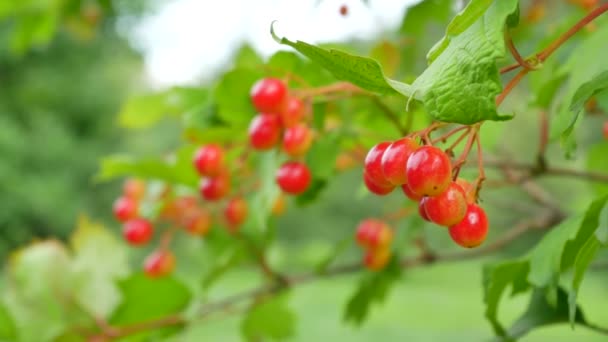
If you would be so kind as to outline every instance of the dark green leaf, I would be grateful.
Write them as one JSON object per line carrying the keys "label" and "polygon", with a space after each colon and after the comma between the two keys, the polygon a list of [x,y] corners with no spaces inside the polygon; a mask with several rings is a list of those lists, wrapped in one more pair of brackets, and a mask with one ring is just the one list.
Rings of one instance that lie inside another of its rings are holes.
{"label": "dark green leaf", "polygon": [[259,303],[257,303],[249,310],[241,324],[241,331],[244,337],[250,341],[257,341],[269,339],[276,340],[282,340],[293,336],[296,328],[296,317],[292,310],[288,307],[289,294],[284,292],[270,298],[264,299]]}
{"label": "dark green leaf", "polygon": [[585,104],[591,97],[600,92],[608,89],[608,70],[596,75],[589,81],[579,86],[573,96],[569,109],[572,113],[572,116],[570,122],[562,134],[565,136],[569,136],[572,132],[580,114],[583,112]]}
{"label": "dark green leaf", "polygon": [[303,206],[311,203],[315,201],[327,185],[327,180],[321,179],[313,179],[311,184],[307,190],[302,194],[298,195],[295,200],[295,203],[299,206]]}

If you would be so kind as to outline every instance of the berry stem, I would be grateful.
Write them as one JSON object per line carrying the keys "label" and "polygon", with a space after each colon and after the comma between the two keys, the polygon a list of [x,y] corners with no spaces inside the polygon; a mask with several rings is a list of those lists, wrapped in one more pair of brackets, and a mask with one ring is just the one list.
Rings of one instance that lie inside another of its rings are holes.
{"label": "berry stem", "polygon": [[479,134],[476,134],[475,138],[475,142],[477,147],[477,154],[478,172],[478,176],[474,184],[475,188],[475,192],[474,197],[476,202],[477,202],[482,185],[486,178],[484,167],[483,158],[483,154]]}
{"label": "berry stem", "polygon": [[453,153],[453,149],[460,144],[462,140],[466,137],[467,137],[470,132],[470,126],[464,126],[468,128],[465,132],[458,137],[445,151],[450,155],[454,154]]}
{"label": "berry stem", "polygon": [[513,41],[509,33],[508,29],[505,29],[504,34],[504,38],[508,49],[517,62],[517,66],[516,68],[520,66],[524,68],[529,70],[533,70],[534,68],[530,63],[523,59],[521,55],[515,46]]}
{"label": "berry stem", "polygon": [[500,106],[506,97],[523,78],[530,70],[528,69],[522,69],[515,77],[509,81],[501,93],[497,96],[496,101],[496,106]]}
{"label": "berry stem", "polygon": [[450,137],[456,133],[463,130],[467,130],[470,129],[470,126],[465,125],[454,128],[440,137],[433,140],[432,140],[431,144],[435,144],[439,142],[441,142],[445,143],[449,137]]}
{"label": "berry stem", "polygon": [[348,82],[338,82],[325,86],[299,90],[293,90],[294,95],[298,97],[303,100],[313,97],[318,96],[325,95],[342,92],[347,92],[353,94],[366,94],[366,91]]}
{"label": "berry stem", "polygon": [[454,175],[452,179],[456,180],[460,171],[461,167],[465,164],[468,156],[472,148],[474,142],[478,133],[479,128],[481,123],[479,123],[472,126],[468,133],[468,138],[465,146],[463,151],[459,157],[455,162],[453,168]]}

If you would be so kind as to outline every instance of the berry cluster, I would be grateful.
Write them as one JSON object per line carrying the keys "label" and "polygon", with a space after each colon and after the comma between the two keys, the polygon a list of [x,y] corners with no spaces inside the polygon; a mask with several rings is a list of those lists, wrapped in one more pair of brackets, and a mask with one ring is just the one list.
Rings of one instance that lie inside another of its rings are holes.
{"label": "berry cluster", "polygon": [[365,267],[371,270],[379,270],[385,267],[391,256],[391,251],[390,247],[394,235],[393,230],[386,222],[376,219],[365,219],[359,223],[356,233],[356,240],[359,246],[365,249],[366,253],[364,255],[363,263]]}
{"label": "berry cluster", "polygon": [[305,106],[301,99],[289,95],[287,86],[283,81],[273,78],[264,78],[255,83],[252,88],[250,94],[253,105],[259,113],[251,121],[248,132],[250,145],[253,149],[263,151],[272,149],[278,146],[282,139],[281,150],[293,160],[285,162],[276,172],[276,181],[283,192],[292,195],[297,195],[306,191],[311,184],[312,178],[309,168],[301,160],[311,147],[313,137],[313,133],[309,126],[304,122],[305,116]]}
{"label": "berry cluster", "polygon": [[381,142],[368,151],[364,164],[364,182],[369,191],[378,195],[386,195],[392,192],[399,185],[407,197],[419,203],[419,213],[422,218],[441,226],[449,227],[449,232],[454,242],[464,247],[472,248],[481,244],[485,239],[488,229],[488,222],[484,210],[476,204],[476,190],[473,185],[462,179],[453,180],[453,170],[450,157],[438,147],[427,145],[421,146],[414,138],[406,137],[393,142]]}

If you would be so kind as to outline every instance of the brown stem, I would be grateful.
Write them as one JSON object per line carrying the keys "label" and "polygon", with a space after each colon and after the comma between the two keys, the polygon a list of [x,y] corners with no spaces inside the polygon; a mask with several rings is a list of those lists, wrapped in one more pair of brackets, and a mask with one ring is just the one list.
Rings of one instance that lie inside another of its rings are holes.
{"label": "brown stem", "polygon": [[[604,182],[608,183],[608,174],[596,172],[554,167],[549,166],[540,173],[535,174],[535,176],[562,176],[597,182]],[[531,173],[538,169],[536,164],[520,163],[502,160],[487,160],[483,163],[486,167],[499,168],[507,168],[526,171]]]}
{"label": "brown stem", "polygon": [[439,142],[444,142],[444,144],[447,140],[449,138],[456,133],[460,131],[470,129],[470,126],[464,125],[462,125],[451,130],[444,134],[440,137],[435,139],[431,142],[433,145]]}
{"label": "brown stem", "polygon": [[505,41],[508,49],[517,62],[519,67],[520,66],[529,70],[533,70],[535,66],[533,66],[525,60],[524,60],[515,46],[511,37],[509,33],[508,29],[505,29],[504,34]]}
{"label": "brown stem", "polygon": [[325,95],[342,92],[348,92],[354,94],[367,94],[368,92],[348,82],[338,82],[325,86],[315,88],[305,89],[297,89],[293,91],[294,96],[305,99],[317,96]]}
{"label": "brown stem", "polygon": [[479,134],[476,134],[475,141],[477,147],[478,169],[478,176],[474,184],[475,188],[475,192],[474,197],[477,202],[479,197],[479,193],[481,189],[482,185],[486,178],[484,167],[482,149]]}
{"label": "brown stem", "polygon": [[530,70],[528,69],[522,69],[520,72],[509,81],[501,93],[497,96],[496,101],[496,106],[500,106],[506,97],[513,89],[523,78]]}
{"label": "brown stem", "polygon": [[465,146],[463,151],[457,160],[453,164],[454,175],[453,176],[454,180],[457,178],[461,168],[466,162],[467,159],[473,144],[476,138],[480,124],[476,124],[475,126],[471,126],[471,130],[468,133],[468,139]]}

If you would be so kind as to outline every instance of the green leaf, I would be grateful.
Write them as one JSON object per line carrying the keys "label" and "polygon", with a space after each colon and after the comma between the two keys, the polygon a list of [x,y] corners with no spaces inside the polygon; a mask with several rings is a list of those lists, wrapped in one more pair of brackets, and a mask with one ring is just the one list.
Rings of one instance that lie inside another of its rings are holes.
{"label": "green leaf", "polygon": [[573,130],[576,122],[583,111],[585,104],[591,97],[600,92],[608,89],[608,70],[596,75],[590,80],[580,85],[580,86],[573,95],[569,109],[571,111],[572,115],[570,122],[562,134],[565,137],[569,136]]}
{"label": "green leaf", "polygon": [[388,295],[392,286],[401,278],[401,270],[398,259],[395,255],[383,270],[376,272],[371,272],[364,275],[355,292],[348,301],[345,309],[344,316],[345,321],[358,326],[367,318],[372,305],[380,303],[384,301]]}
{"label": "green leaf", "polygon": [[333,49],[326,49],[309,44],[305,42],[299,41],[294,42],[286,38],[280,38],[275,34],[273,26],[271,26],[271,33],[273,37],[278,43],[290,46],[326,69],[330,72],[338,79],[350,82],[366,90],[382,94],[391,94],[397,92],[408,97],[416,97],[410,85],[390,79],[385,76],[379,63],[373,59],[349,54],[345,52]]}
{"label": "green leaf", "polygon": [[569,315],[569,320],[574,327],[577,309],[577,298],[581,283],[588,268],[600,247],[600,243],[595,236],[591,236],[578,252],[574,264],[574,274],[572,282],[572,286],[568,293]]}
{"label": "green leaf", "polygon": [[[178,314],[185,310],[190,303],[191,295],[186,286],[173,277],[166,277],[155,279],[150,278],[142,273],[137,273],[119,282],[118,285],[121,291],[123,300],[119,307],[115,310],[110,319],[110,323],[117,326],[127,325],[144,321],[157,319]],[[147,330],[139,334],[133,335],[133,339],[149,336],[158,336],[176,332],[177,327],[157,329],[158,331]]]}
{"label": "green leaf", "polygon": [[154,94],[149,94],[132,97],[125,102],[120,112],[118,117],[120,125],[127,128],[138,129],[149,127],[156,123],[164,117],[175,115],[182,115],[194,108],[204,106],[208,100],[208,93],[205,89],[180,87],[176,87]]}
{"label": "green leaf", "polygon": [[336,132],[326,133],[327,134],[318,135],[306,157],[306,164],[309,165],[313,178],[320,179],[329,179],[335,173],[335,161],[340,151],[340,142],[342,135]]}
{"label": "green leaf", "polygon": [[0,341],[14,341],[18,340],[17,337],[17,333],[14,321],[9,312],[2,303],[0,306]]}
{"label": "green leaf", "polygon": [[250,341],[257,341],[269,339],[278,340],[286,339],[294,335],[296,327],[296,317],[292,310],[288,307],[289,294],[284,292],[263,300],[259,303],[257,303],[249,310],[241,324],[241,331],[244,337]]}
{"label": "green leaf", "polygon": [[315,269],[317,273],[322,274],[326,271],[329,266],[343,253],[350,247],[353,245],[353,238],[350,236],[348,236],[339,241],[331,250],[316,266]]}
{"label": "green leaf", "polygon": [[[608,156],[608,141],[603,141],[594,145],[593,145],[587,150],[586,161],[587,168],[589,171],[604,172],[608,169],[608,158],[605,157]],[[608,193],[608,185],[604,183],[590,182],[588,185],[596,194],[601,195]]]}
{"label": "green leaf", "polygon": [[232,126],[239,127],[247,127],[249,123],[256,113],[249,96],[250,90],[256,81],[265,76],[261,68],[237,68],[223,75],[216,87],[213,94],[217,107],[217,113],[220,119]]}
{"label": "green leaf", "polygon": [[295,202],[298,206],[302,206],[313,203],[321,194],[324,189],[326,188],[328,181],[323,179],[313,179],[310,186],[305,192],[301,194],[296,197]]}
{"label": "green leaf", "polygon": [[471,2],[449,25],[445,37],[429,54],[430,65],[413,83],[414,92],[420,96],[429,114],[439,121],[470,124],[485,120],[507,120],[511,116],[502,116],[497,113],[495,97],[503,90],[495,60],[505,55],[503,31],[507,20],[518,12],[518,0],[491,1],[481,0]]}

